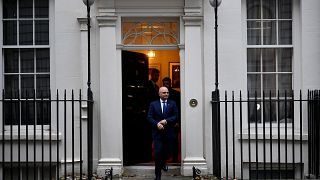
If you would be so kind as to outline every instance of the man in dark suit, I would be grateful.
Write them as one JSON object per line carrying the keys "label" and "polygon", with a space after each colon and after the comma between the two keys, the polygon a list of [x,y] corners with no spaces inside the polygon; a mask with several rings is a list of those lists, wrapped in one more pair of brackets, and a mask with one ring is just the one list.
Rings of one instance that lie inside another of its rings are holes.
{"label": "man in dark suit", "polygon": [[148,82],[147,86],[148,92],[147,96],[148,100],[149,103],[153,101],[154,101],[159,98],[158,91],[159,93],[159,88],[157,84],[156,84],[159,79],[160,73],[161,72],[157,69],[152,69],[151,72],[151,77],[149,81]]}
{"label": "man in dark suit", "polygon": [[171,79],[168,77],[166,77],[162,79],[163,86],[167,87],[169,91],[169,99],[170,99],[176,102],[177,107],[179,112],[179,116],[175,125],[174,126],[174,131],[176,135],[174,141],[174,146],[173,151],[172,162],[178,162],[179,148],[179,144],[180,140],[179,137],[181,120],[180,115],[181,110],[180,107],[180,92],[172,88],[171,83]]}
{"label": "man in dark suit", "polygon": [[165,165],[166,158],[172,156],[173,142],[175,138],[174,127],[175,123],[176,124],[178,116],[178,109],[174,101],[168,99],[169,95],[169,90],[165,87],[161,87],[159,90],[159,99],[154,101],[150,103],[147,119],[151,123],[152,129],[152,134],[154,145],[155,167],[155,173],[156,177],[155,180],[161,180],[161,170]]}

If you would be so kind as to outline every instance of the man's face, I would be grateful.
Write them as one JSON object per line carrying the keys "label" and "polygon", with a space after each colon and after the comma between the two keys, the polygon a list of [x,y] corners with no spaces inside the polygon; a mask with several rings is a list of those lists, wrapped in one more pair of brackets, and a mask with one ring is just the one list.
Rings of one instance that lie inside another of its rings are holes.
{"label": "man's face", "polygon": [[171,86],[171,82],[169,81],[163,81],[163,86],[166,86],[164,87],[170,88]]}
{"label": "man's face", "polygon": [[169,96],[169,92],[167,88],[165,87],[161,87],[159,90],[159,95],[162,100],[167,100]]}
{"label": "man's face", "polygon": [[154,82],[157,82],[159,78],[159,73],[152,73],[151,78]]}

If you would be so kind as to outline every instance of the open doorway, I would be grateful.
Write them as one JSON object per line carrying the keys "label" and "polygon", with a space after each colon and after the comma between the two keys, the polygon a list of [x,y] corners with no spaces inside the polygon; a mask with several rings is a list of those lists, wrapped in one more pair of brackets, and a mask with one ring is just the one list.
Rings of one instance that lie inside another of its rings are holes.
{"label": "open doorway", "polygon": [[[153,147],[150,124],[147,120],[147,116],[150,100],[147,95],[148,90],[147,85],[153,69],[159,70],[159,77],[156,83],[159,87],[164,86],[162,79],[166,80],[170,79],[171,83],[172,98],[176,101],[180,112],[180,63],[179,50],[155,50],[151,51],[147,50],[137,50],[133,51],[122,51],[122,71],[123,117],[123,158],[124,166],[137,165],[153,165]],[[175,145],[173,155],[168,161],[169,164],[180,165],[181,159],[181,143],[180,129],[181,125],[180,118],[176,126],[176,134]]]}

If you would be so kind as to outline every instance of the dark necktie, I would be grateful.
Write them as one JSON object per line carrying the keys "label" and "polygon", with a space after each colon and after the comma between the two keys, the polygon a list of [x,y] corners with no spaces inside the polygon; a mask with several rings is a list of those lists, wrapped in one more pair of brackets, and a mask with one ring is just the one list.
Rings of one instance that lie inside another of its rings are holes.
{"label": "dark necktie", "polygon": [[162,103],[163,103],[163,114],[165,114],[167,110],[167,104],[164,100]]}

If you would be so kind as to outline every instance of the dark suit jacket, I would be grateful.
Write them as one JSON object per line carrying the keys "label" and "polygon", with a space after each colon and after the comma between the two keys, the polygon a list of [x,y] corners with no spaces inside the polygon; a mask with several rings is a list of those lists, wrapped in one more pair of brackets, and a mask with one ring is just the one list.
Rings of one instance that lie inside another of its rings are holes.
{"label": "dark suit jacket", "polygon": [[[168,138],[174,138],[175,136],[174,130],[174,126],[177,121],[178,115],[178,109],[175,102],[172,100],[168,99],[167,102],[167,111],[166,113],[162,113],[161,105],[160,103],[160,99],[157,100],[152,102],[151,101],[150,105],[147,118],[150,123],[151,123],[152,129],[152,135],[154,140],[159,139],[164,136]],[[158,122],[159,122],[164,119],[166,119],[167,123],[164,127],[164,130],[158,130],[157,126]]]}
{"label": "dark suit jacket", "polygon": [[159,93],[158,95],[159,88],[156,83],[151,80],[149,80],[147,84],[148,93],[147,91],[148,104],[149,103],[150,103],[154,101],[159,99]]}

